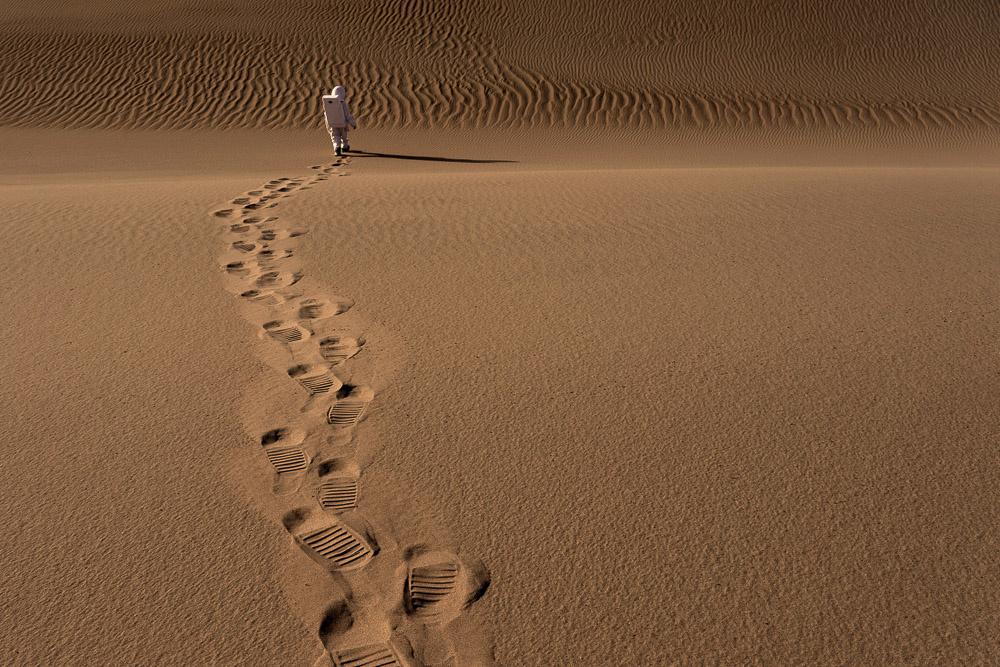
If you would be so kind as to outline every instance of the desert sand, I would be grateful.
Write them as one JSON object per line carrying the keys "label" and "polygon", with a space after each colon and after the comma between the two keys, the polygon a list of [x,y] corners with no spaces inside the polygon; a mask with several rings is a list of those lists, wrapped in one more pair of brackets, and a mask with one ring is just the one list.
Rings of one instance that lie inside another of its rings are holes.
{"label": "desert sand", "polygon": [[[1000,663],[1000,371],[1000,64],[994,46],[1000,11],[989,2],[767,2],[487,3],[197,3],[180,8],[107,0],[81,7],[42,1],[0,12],[0,190],[8,276],[2,298],[3,425],[0,663],[15,665],[988,665]],[[333,156],[317,100],[336,83],[346,84],[359,126],[346,157]]]}

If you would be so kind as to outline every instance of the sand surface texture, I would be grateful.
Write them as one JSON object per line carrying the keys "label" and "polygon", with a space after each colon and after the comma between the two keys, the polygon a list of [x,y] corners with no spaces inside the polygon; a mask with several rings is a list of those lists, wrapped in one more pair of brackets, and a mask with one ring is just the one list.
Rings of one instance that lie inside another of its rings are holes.
{"label": "sand surface texture", "polygon": [[[15,665],[247,665],[368,666],[756,664],[767,665],[1000,664],[1000,371],[1000,63],[994,49],[1000,10],[991,2],[550,2],[191,3],[183,7],[105,0],[77,7],[47,0],[0,9],[0,230],[8,243],[0,351],[4,465],[0,467],[0,663]],[[318,112],[318,95],[344,82],[360,125],[348,157],[334,158]]]}
{"label": "sand surface texture", "polygon": [[563,0],[541,3],[384,1],[275,3],[249,0],[194,4],[182,10],[147,1],[100,0],[74,10],[55,0],[43,0],[3,10],[4,39],[0,53],[7,70],[0,84],[0,121],[3,125],[77,127],[320,127],[315,98],[303,93],[327,88],[334,73],[349,86],[368,127],[484,126],[637,129],[690,127],[749,133],[774,128],[799,131],[862,129],[878,136],[895,130],[996,128],[1000,123],[1000,80],[993,41],[1000,23],[1000,7],[980,0],[917,2],[849,0],[831,5],[804,0],[729,0],[663,3],[641,0],[610,3]]}

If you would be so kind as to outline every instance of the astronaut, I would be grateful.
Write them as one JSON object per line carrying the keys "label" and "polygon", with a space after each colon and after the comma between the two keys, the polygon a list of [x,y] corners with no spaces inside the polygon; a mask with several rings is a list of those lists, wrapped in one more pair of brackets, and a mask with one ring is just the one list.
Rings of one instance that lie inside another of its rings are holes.
{"label": "astronaut", "polygon": [[346,98],[346,92],[344,87],[339,85],[334,87],[331,94],[322,96],[326,126],[330,134],[336,156],[341,156],[346,152],[350,151],[348,136],[348,127],[356,129],[356,122],[350,111]]}

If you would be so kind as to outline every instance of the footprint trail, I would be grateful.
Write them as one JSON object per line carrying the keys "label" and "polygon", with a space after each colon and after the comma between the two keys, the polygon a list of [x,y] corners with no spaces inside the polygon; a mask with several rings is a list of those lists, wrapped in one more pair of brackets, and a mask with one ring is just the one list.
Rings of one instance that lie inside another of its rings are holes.
{"label": "footprint trail", "polygon": [[222,239],[218,264],[224,288],[241,302],[243,315],[262,342],[261,361],[297,384],[303,397],[301,410],[258,434],[261,466],[272,475],[271,493],[289,506],[280,521],[301,555],[311,561],[311,576],[329,578],[333,588],[313,587],[318,590],[343,590],[341,598],[327,600],[316,633],[324,651],[314,665],[397,665],[404,667],[460,664],[458,646],[479,645],[463,659],[462,664],[493,664],[492,653],[483,634],[462,625],[463,611],[484,594],[491,581],[484,565],[449,549],[422,544],[400,545],[392,528],[374,524],[364,510],[373,503],[364,493],[364,462],[358,452],[367,446],[358,435],[358,425],[369,417],[376,395],[369,341],[360,327],[344,324],[344,313],[356,315],[354,300],[307,281],[297,252],[309,229],[285,221],[276,211],[281,202],[334,177],[347,175],[349,156],[327,165],[313,165],[311,177],[276,177],[234,198],[210,213]]}

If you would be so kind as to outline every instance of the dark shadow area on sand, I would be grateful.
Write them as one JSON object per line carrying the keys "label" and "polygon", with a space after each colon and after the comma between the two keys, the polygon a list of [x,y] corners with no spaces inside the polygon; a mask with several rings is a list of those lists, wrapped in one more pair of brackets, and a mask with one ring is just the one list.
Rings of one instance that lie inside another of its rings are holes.
{"label": "dark shadow area on sand", "polygon": [[452,163],[485,164],[508,163],[517,163],[517,161],[511,160],[493,160],[473,159],[453,158],[415,155],[395,154],[363,151],[361,150],[354,149],[344,154],[354,157],[385,158],[390,159],[411,160]]}

